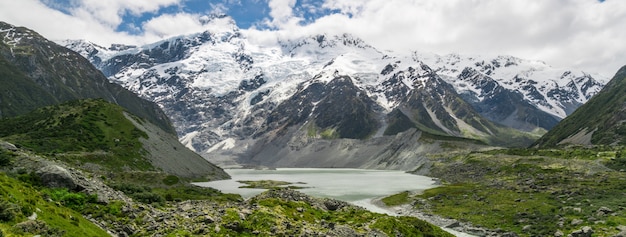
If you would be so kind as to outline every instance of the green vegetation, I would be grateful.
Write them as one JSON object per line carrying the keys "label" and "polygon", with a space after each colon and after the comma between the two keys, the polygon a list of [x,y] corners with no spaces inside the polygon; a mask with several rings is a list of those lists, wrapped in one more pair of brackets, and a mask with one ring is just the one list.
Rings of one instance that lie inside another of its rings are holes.
{"label": "green vegetation", "polygon": [[331,128],[326,128],[328,129],[324,129],[320,134],[320,136],[324,139],[336,139],[340,136],[335,129]]}
{"label": "green vegetation", "polygon": [[320,128],[317,127],[314,121],[312,122],[308,122],[310,123],[306,126],[307,132],[307,136],[310,137],[314,138],[319,136],[323,139],[327,139],[329,140],[336,139],[341,137],[341,135],[336,129],[331,127],[325,128],[320,131],[319,132]]}
{"label": "green vegetation", "polygon": [[179,183],[180,181],[180,180],[177,176],[173,175],[169,175],[163,179],[162,182],[166,185],[171,186]]}
{"label": "green vegetation", "polygon": [[398,217],[382,217],[375,221],[376,222],[369,227],[381,230],[389,236],[453,236],[447,232],[446,232],[441,229],[416,218],[404,216]]}
{"label": "green vegetation", "polygon": [[[0,118],[5,117],[9,117],[27,113],[38,107],[45,106],[57,102],[55,98],[48,92],[41,88],[26,75],[17,67],[2,56],[0,59],[0,85],[3,85],[0,89],[0,111],[2,111]],[[3,44],[1,41],[0,46]]]}
{"label": "green vegetation", "polygon": [[7,150],[2,149],[1,151],[0,149],[0,167],[7,166],[12,162],[13,158],[16,155],[12,152]]}
{"label": "green vegetation", "polygon": [[99,98],[79,101],[74,101],[55,106],[42,108],[28,114],[13,118],[0,120],[0,137],[19,146],[29,149],[41,154],[46,154],[67,162],[75,164],[93,163],[115,171],[126,169],[139,170],[154,170],[152,166],[143,156],[142,145],[139,138],[148,136],[139,130],[125,117],[123,108],[109,103]]}
{"label": "green vegetation", "polygon": [[282,187],[292,184],[292,183],[284,181],[266,180],[256,180],[252,181],[236,181],[238,182],[247,185],[239,187],[240,188],[244,188],[263,189],[272,189]]}
{"label": "green vegetation", "polygon": [[[437,160],[431,171],[431,175],[447,181],[447,185],[428,190],[420,195],[409,196],[408,199],[415,203],[415,207],[423,211],[489,228],[515,232],[523,236],[543,236],[552,235],[558,230],[567,234],[586,226],[591,226],[598,236],[611,236],[617,233],[616,226],[626,225],[623,198],[625,188],[626,173],[609,169],[603,164],[620,166],[622,161],[618,157],[622,148],[594,147],[595,148],[547,149],[515,149],[475,152]],[[399,196],[391,196],[391,201]]]}
{"label": "green vegetation", "polygon": [[71,192],[66,189],[49,189],[43,191],[52,201],[58,202],[62,205],[78,211],[82,210],[86,204],[91,203],[96,203],[98,198],[94,195],[89,195],[82,193]]}
{"label": "green vegetation", "polygon": [[317,136],[317,130],[314,122],[310,122],[307,127],[307,135],[308,137],[312,137],[313,138]]}
{"label": "green vegetation", "polygon": [[144,185],[133,183],[112,183],[108,185],[115,189],[123,192],[130,197],[137,201],[148,204],[164,205],[169,201],[173,201],[178,202],[186,200],[210,200],[218,202],[236,201],[240,201],[242,200],[240,196],[235,194],[224,194],[215,189],[196,186],[188,184],[181,184],[170,186],[163,186],[156,184]]}
{"label": "green vegetation", "polygon": [[380,200],[386,205],[389,206],[396,206],[406,204],[410,202],[411,201],[409,198],[410,192],[406,191],[386,197]]}
{"label": "green vegetation", "polygon": [[[265,189],[270,189],[268,190],[277,189],[290,189],[294,190],[308,188],[306,187],[291,185],[292,183],[283,181],[265,180],[261,180],[257,181],[237,181],[244,184],[247,184],[244,186],[240,186],[239,188]],[[297,184],[306,184],[301,182],[300,182]]]}
{"label": "green vegetation", "polygon": [[252,204],[258,205],[258,209],[251,210],[249,215],[242,219],[234,209],[227,209],[220,225],[227,226],[212,234],[221,235],[254,236],[252,235],[269,236],[287,232],[291,235],[310,235],[321,230],[317,224],[321,222],[336,227],[344,225],[355,227],[356,232],[363,234],[369,229],[377,229],[391,236],[453,236],[448,233],[421,220],[411,217],[396,218],[370,212],[358,207],[349,206],[333,211],[320,209],[302,201],[289,201],[275,198],[257,199],[252,200]]}
{"label": "green vegetation", "polygon": [[[75,207],[83,201],[91,200],[89,197],[81,198],[60,190],[49,190],[54,193],[58,192],[59,196],[62,200],[51,202],[46,201],[44,197],[48,195],[44,192],[38,191],[36,188],[10,177],[3,173],[0,173],[0,231],[6,236],[38,235],[47,236],[107,236],[107,233],[87,220],[83,218],[80,213],[67,207],[66,204]],[[26,217],[35,216],[36,213],[36,220],[30,220]]]}

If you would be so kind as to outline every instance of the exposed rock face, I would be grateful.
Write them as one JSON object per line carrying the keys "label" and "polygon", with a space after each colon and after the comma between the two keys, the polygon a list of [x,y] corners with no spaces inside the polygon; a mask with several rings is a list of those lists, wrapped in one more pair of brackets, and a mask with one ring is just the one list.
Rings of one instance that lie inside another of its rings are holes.
{"label": "exposed rock face", "polygon": [[15,145],[4,141],[0,141],[0,149],[4,149],[10,151],[18,151],[18,149]]}
{"label": "exposed rock face", "polygon": [[78,186],[74,181],[74,179],[69,171],[66,169],[57,165],[48,165],[43,167],[36,171],[36,174],[41,178],[42,184],[48,187],[53,188],[65,188],[69,190],[75,190]]}
{"label": "exposed rock face", "polygon": [[591,237],[594,232],[591,227],[587,226],[586,226],[581,229],[576,231],[575,231],[568,235],[568,237]]}
{"label": "exposed rock face", "polygon": [[[535,105],[529,101],[524,99],[524,94],[519,91],[511,90],[507,89],[494,79],[482,73],[478,70],[467,66],[457,77],[456,83],[464,82],[475,87],[473,91],[471,90],[460,92],[461,96],[474,107],[477,111],[488,119],[520,130],[531,131],[539,127],[548,130],[553,127],[559,122],[561,118],[542,110],[538,110]],[[576,107],[582,105],[576,101],[571,107]],[[536,100],[543,100],[539,96]],[[577,96],[573,93],[572,96]]]}

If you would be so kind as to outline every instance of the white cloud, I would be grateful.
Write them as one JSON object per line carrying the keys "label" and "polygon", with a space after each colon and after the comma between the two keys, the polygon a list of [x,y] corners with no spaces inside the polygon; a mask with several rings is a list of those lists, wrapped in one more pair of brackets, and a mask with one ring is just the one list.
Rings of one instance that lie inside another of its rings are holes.
{"label": "white cloud", "polygon": [[293,10],[297,0],[269,0],[268,4],[270,9],[270,13],[269,14],[272,19],[268,22],[266,24],[271,27],[282,28],[293,26],[297,25],[302,19],[294,15]]}
{"label": "white cloud", "polygon": [[[302,0],[302,9],[295,9],[297,0],[267,0],[270,11],[267,19],[258,25],[269,26],[272,30],[247,30],[248,34],[262,42],[269,42],[278,35],[285,37],[299,37],[320,33],[335,34],[350,33],[383,50],[407,51],[416,50],[443,54],[452,52],[490,55],[503,54],[544,61],[555,66],[575,68],[591,72],[595,71],[611,76],[621,66],[626,63],[626,33],[623,29],[626,21],[626,0],[608,0],[602,3],[594,0],[570,0],[566,1],[534,0],[372,0],[325,0],[321,3],[310,0]],[[134,44],[147,43],[175,35],[196,32],[204,30],[199,17],[211,9],[202,9],[197,12],[183,12],[158,16],[145,22],[122,23],[124,14],[139,15],[148,12],[155,12],[164,7],[179,6],[184,9],[185,0],[72,0],[66,14],[48,7],[36,0],[7,1],[0,1],[0,20],[31,28],[51,39],[83,38],[100,44],[121,43]],[[213,5],[213,9],[226,10],[228,6],[247,7],[238,0],[224,0],[222,5]],[[336,12],[313,21],[302,18],[305,13],[320,13],[324,10]],[[116,31],[121,23],[143,32],[140,36]],[[323,9],[312,9],[320,4]]]}
{"label": "white cloud", "polygon": [[182,13],[176,14],[165,14],[155,18],[149,20],[143,24],[144,33],[146,37],[161,39],[183,34],[187,34],[192,33],[199,32],[203,31],[203,26],[201,23],[200,18],[201,16],[196,14]]}
{"label": "white cloud", "polygon": [[223,3],[209,3],[210,7],[210,13],[217,14],[225,14],[228,10],[229,8]]}
{"label": "white cloud", "polygon": [[98,43],[106,44],[113,42],[120,42],[131,43],[136,41],[135,37],[122,32],[116,32],[110,27],[102,24],[98,21],[91,17],[80,18],[77,16],[68,15],[56,10],[51,9],[40,2],[36,0],[21,0],[19,1],[0,1],[0,20],[14,25],[27,27],[32,29],[52,40],[73,39],[88,39]]}
{"label": "white cloud", "polygon": [[117,26],[122,23],[122,16],[128,12],[129,14],[139,15],[146,12],[153,12],[163,7],[179,4],[181,0],[134,0],[130,1],[126,0],[76,0],[74,2],[72,11],[74,16],[79,16],[79,18],[83,19],[87,17],[91,17],[103,23],[113,27]]}
{"label": "white cloud", "polygon": [[[442,54],[455,52],[460,53],[494,55],[505,54],[531,59],[541,60],[558,67],[576,68],[590,72],[600,72],[610,77],[621,66],[626,63],[626,33],[623,29],[626,18],[626,0],[608,0],[603,3],[592,0],[551,1],[541,0],[520,0],[512,1],[490,0],[410,0],[365,0],[361,1],[343,0],[326,0],[322,7],[340,13],[325,16],[306,26],[295,24],[275,24],[281,31],[280,35],[296,37],[321,33],[338,34],[347,32],[362,38],[378,48],[399,51],[415,50]],[[294,17],[284,1],[272,1],[270,5],[275,11],[273,22],[283,22]]]}

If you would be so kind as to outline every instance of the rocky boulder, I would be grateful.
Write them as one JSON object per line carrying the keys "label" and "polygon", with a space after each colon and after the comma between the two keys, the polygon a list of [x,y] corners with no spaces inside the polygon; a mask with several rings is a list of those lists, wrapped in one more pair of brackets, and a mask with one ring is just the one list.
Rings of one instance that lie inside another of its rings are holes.
{"label": "rocky boulder", "polygon": [[36,171],[36,173],[40,178],[44,186],[52,188],[66,188],[69,190],[75,190],[78,186],[74,180],[70,172],[66,169],[60,166],[56,165],[48,165],[43,167]]}
{"label": "rocky boulder", "polygon": [[578,230],[575,231],[571,233],[568,237],[591,237],[594,232],[591,227],[587,226],[584,226],[582,229]]}

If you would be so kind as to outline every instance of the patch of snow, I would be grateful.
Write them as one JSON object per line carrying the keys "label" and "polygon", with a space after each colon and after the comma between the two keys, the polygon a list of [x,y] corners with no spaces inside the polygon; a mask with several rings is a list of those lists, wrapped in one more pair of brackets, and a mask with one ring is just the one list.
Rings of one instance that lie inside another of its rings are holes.
{"label": "patch of snow", "polygon": [[236,142],[236,140],[232,138],[229,138],[225,140],[216,144],[207,150],[206,153],[210,153],[219,149],[224,150],[228,150],[234,148],[235,148]]}

